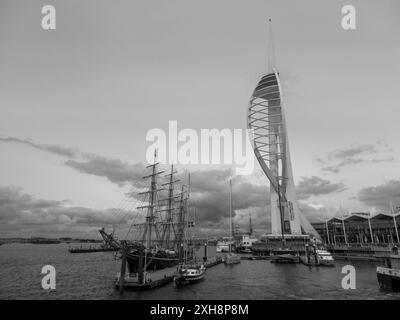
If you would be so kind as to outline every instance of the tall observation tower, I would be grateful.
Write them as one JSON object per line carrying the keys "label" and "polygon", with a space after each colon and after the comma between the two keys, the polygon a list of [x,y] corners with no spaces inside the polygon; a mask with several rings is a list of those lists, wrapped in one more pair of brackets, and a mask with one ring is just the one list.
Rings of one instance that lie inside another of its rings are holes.
{"label": "tall observation tower", "polygon": [[270,181],[271,225],[271,236],[280,236],[283,240],[295,236],[304,237],[304,235],[311,235],[319,239],[320,237],[316,231],[302,214],[298,205],[293,177],[288,138],[288,134],[282,98],[282,90],[279,73],[277,70],[275,61],[271,25],[270,19],[270,34],[268,60],[268,70],[266,75],[262,76],[255,89],[250,100],[247,117],[247,123],[248,129],[253,130],[252,141],[255,155],[262,169]]}

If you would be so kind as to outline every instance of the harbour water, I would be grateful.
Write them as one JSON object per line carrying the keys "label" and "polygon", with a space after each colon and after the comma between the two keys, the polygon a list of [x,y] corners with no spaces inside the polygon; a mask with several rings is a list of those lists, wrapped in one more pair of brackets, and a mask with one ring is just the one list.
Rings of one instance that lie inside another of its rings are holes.
{"label": "harbour water", "polygon": [[[0,299],[194,299],[198,300],[205,299],[356,299],[400,299],[400,294],[383,292],[379,290],[376,274],[376,264],[369,262],[361,262],[337,261],[335,267],[316,267],[312,268],[302,265],[279,265],[271,263],[267,260],[242,260],[240,264],[229,266],[222,264],[218,265],[207,271],[206,278],[201,282],[194,285],[179,288],[175,288],[172,283],[152,291],[138,292],[131,292],[125,291],[121,296],[114,286],[114,279],[120,268],[120,260],[114,260],[115,252],[103,252],[84,254],[69,254],[67,244],[51,244],[47,245],[27,244],[7,244],[0,246]],[[41,284],[42,277],[41,270],[44,265],[53,265],[56,269],[56,290],[48,291],[42,289]],[[345,275],[341,273],[342,265],[351,264],[356,268],[356,290],[343,290],[341,284],[342,279]],[[209,255],[215,255],[215,247],[209,247]]]}

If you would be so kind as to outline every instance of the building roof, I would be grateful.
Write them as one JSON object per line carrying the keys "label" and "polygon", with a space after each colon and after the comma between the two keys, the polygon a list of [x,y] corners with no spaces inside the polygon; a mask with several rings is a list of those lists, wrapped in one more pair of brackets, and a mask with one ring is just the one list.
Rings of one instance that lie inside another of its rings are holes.
{"label": "building roof", "polygon": [[366,214],[353,213],[352,214],[344,218],[345,221],[358,222],[362,222],[368,220],[369,216],[365,215]]}
{"label": "building roof", "polygon": [[377,220],[386,220],[393,219],[393,216],[397,217],[398,215],[399,217],[400,213],[397,213],[393,215],[394,214],[384,213],[381,213],[377,214],[370,219]]}
{"label": "building roof", "polygon": [[327,221],[331,223],[336,222],[340,222],[341,224],[342,220],[342,219],[336,217],[333,217]]}
{"label": "building roof", "polygon": [[[337,222],[338,223],[343,221],[354,222],[360,222],[367,221],[369,217],[367,214],[363,213],[350,213],[350,214],[344,217],[333,217],[327,221],[331,223]],[[386,220],[393,219],[393,214],[389,213],[379,213],[371,217],[371,220]],[[395,213],[394,216],[396,217],[400,216],[400,211],[399,213]]]}

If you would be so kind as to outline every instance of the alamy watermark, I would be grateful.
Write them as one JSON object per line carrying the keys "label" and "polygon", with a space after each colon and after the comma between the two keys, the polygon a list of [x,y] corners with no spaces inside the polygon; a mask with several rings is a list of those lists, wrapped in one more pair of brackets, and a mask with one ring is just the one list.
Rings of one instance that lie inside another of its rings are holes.
{"label": "alamy watermark", "polygon": [[42,18],[41,22],[41,26],[43,30],[55,30],[56,28],[56,10],[54,6],[52,5],[46,5],[42,7],[41,12],[44,16]]}
{"label": "alamy watermark", "polygon": [[41,271],[42,274],[46,274],[45,275],[42,279],[41,284],[43,289],[46,290],[55,290],[56,288],[56,270],[54,266],[50,265],[44,265]]}
{"label": "alamy watermark", "polygon": [[344,16],[343,16],[341,21],[341,25],[344,30],[356,30],[356,10],[354,6],[352,5],[346,5],[342,7],[341,12]]}
{"label": "alamy watermark", "polygon": [[346,275],[342,279],[341,283],[342,289],[346,290],[353,289],[353,290],[356,289],[356,270],[354,266],[350,265],[346,265],[342,267],[342,269],[341,273]]}
{"label": "alamy watermark", "polygon": [[146,137],[146,142],[154,142],[147,148],[146,157],[147,163],[152,163],[155,150],[157,150],[157,158],[160,163],[165,164],[199,165],[235,165],[235,170],[237,175],[248,175],[252,173],[254,168],[254,158],[252,146],[250,140],[252,136],[252,130],[234,129],[201,129],[199,134],[196,130],[187,128],[178,131],[178,126],[177,121],[169,121],[168,134],[163,129],[155,128],[148,131]]}

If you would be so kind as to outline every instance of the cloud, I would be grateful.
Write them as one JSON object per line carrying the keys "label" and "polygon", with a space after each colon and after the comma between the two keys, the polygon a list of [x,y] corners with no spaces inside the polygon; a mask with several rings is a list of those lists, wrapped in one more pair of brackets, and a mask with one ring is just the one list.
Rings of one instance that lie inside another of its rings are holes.
{"label": "cloud", "polygon": [[[233,217],[238,213],[266,212],[269,201],[268,184],[258,185],[246,180],[240,176],[235,176],[232,169],[213,169],[196,171],[191,173],[192,185],[191,201],[196,208],[198,224],[202,227],[213,225],[218,226],[225,223],[229,216],[229,180],[232,179],[233,185]],[[14,142],[24,144],[48,152],[62,156],[67,157],[65,165],[82,173],[103,177],[111,182],[121,186],[129,184],[138,189],[142,189],[148,186],[149,181],[141,178],[147,172],[144,163],[129,164],[118,159],[107,158],[91,153],[84,153],[75,148],[67,148],[60,146],[40,144],[17,138],[1,138],[5,142]],[[93,210],[81,208],[74,209],[70,207],[62,206],[56,202],[51,209],[53,213],[60,213],[59,217],[64,217],[64,222],[72,221],[76,222],[81,213],[87,218]],[[132,190],[125,195],[131,198],[137,198],[136,190]],[[178,175],[181,181],[186,181],[187,172]],[[37,204],[40,200],[27,201],[26,206]],[[256,219],[258,215],[254,213],[254,223],[262,223]],[[100,222],[98,218],[93,220],[93,224]],[[20,200],[24,197],[30,197],[27,195],[21,195]],[[46,214],[42,209],[39,214]],[[45,220],[50,218],[46,216]]]}
{"label": "cloud", "polygon": [[69,157],[77,157],[79,154],[79,150],[76,148],[63,147],[61,146],[55,145],[39,144],[34,142],[30,140],[17,138],[15,137],[0,137],[0,141],[5,142],[10,142],[22,144],[30,146],[36,149],[49,152],[58,155]]}
{"label": "cloud", "polygon": [[20,235],[24,235],[28,236],[35,235],[60,233],[69,234],[74,234],[79,229],[85,237],[85,231],[96,230],[101,226],[114,225],[126,226],[129,225],[128,215],[123,211],[116,209],[99,210],[95,209],[78,206],[68,206],[67,202],[54,200],[36,199],[31,195],[23,193],[21,189],[13,187],[0,187],[0,232],[5,235],[16,232]]}
{"label": "cloud", "polygon": [[352,165],[360,163],[367,161],[366,160],[358,158],[349,158],[339,162],[339,163],[333,166],[328,166],[321,169],[324,171],[333,173],[337,173],[339,172],[341,168]]}
{"label": "cloud", "polygon": [[[38,199],[29,194],[23,193],[20,188],[10,187],[0,187],[0,233],[7,236],[67,236],[78,235],[84,237],[94,236],[93,231],[97,234],[99,227],[116,225],[119,236],[124,238],[133,223],[141,223],[144,216],[138,215],[138,210],[130,211],[114,208],[103,210],[78,206],[70,206],[68,201]],[[195,178],[203,177],[204,180],[199,180],[199,187],[195,187],[196,191],[192,194],[192,202],[196,210],[196,223],[197,227],[196,234],[203,235],[211,234],[220,235],[226,234],[229,230],[229,197],[228,176],[223,172],[212,170],[211,172],[195,173]],[[234,224],[247,227],[250,213],[254,224],[256,230],[264,231],[267,223],[266,217],[268,198],[266,186],[256,186],[244,181],[236,181],[233,192],[236,196],[233,202],[233,213],[236,217]],[[205,186],[201,183],[207,179],[211,182],[219,181],[212,191],[204,190]],[[227,178],[221,179],[210,179],[217,176]],[[138,232],[131,231],[130,238]]]}
{"label": "cloud", "polygon": [[297,189],[297,194],[299,199],[307,199],[312,196],[326,195],[331,193],[345,191],[345,186],[341,183],[333,183],[328,180],[324,179],[314,176],[310,177],[302,177],[301,180],[297,186],[296,191]]}
{"label": "cloud", "polygon": [[269,204],[269,189],[268,185],[258,185],[246,180],[241,176],[235,176],[232,169],[222,170],[218,169],[191,172],[191,179],[192,188],[191,197],[191,202],[196,209],[198,219],[199,223],[212,223],[216,224],[229,217],[229,180],[232,179],[232,198],[233,216],[236,217],[238,210],[246,210],[250,213],[259,209],[265,212],[266,208]]}
{"label": "cloud", "polygon": [[325,205],[321,204],[312,203],[310,204],[306,204],[300,203],[299,206],[300,206],[300,210],[310,223],[318,222],[322,222],[338,214],[337,209],[333,208],[326,207]]}
{"label": "cloud", "polygon": [[[270,207],[269,184],[257,184],[243,176],[235,176],[233,169],[211,169],[191,172],[191,205],[196,208],[197,227],[203,232],[215,233],[217,229],[223,234],[229,231],[229,180],[232,179],[233,197],[233,209],[234,223],[244,228],[248,228],[248,219],[251,214],[255,229],[268,229],[270,224],[269,217]],[[53,224],[53,228],[61,230],[84,230],[89,227],[96,228],[104,224],[119,224],[129,228],[130,222],[116,220],[111,213],[117,209],[102,210],[80,207],[69,206],[64,202],[35,199],[31,195],[22,194],[20,190],[3,188],[0,200],[0,210],[7,223],[8,227],[20,225],[20,230],[30,230],[30,226],[34,225],[38,227]],[[38,144],[31,141],[15,138],[2,138],[1,141],[21,143],[48,152],[68,158],[65,165],[79,172],[104,178],[120,186],[130,185],[134,188],[126,194],[127,198],[138,198],[137,189],[148,188],[149,181],[141,178],[147,172],[144,163],[129,164],[118,159],[111,159],[95,154],[81,152],[77,149],[53,145]],[[309,178],[303,177],[298,186],[298,193],[299,199],[306,199],[310,197],[343,191],[345,187],[340,183],[334,183],[314,176]],[[176,176],[184,184],[187,180],[187,172],[182,172]],[[7,201],[11,201],[12,205],[6,206]]]}
{"label": "cloud", "polygon": [[378,152],[376,146],[372,145],[357,145],[350,147],[340,150],[335,151],[330,154],[329,157],[339,159],[345,159],[354,157],[363,154],[373,154]]}
{"label": "cloud", "polygon": [[96,155],[91,155],[87,160],[77,160],[71,159],[66,161],[65,164],[70,167],[75,169],[79,172],[106,178],[111,182],[120,185],[127,183],[130,183],[138,187],[144,187],[144,182],[142,178],[145,169],[145,165],[141,163],[131,164],[122,161],[118,159],[111,159]]}
{"label": "cloud", "polygon": [[360,190],[358,194],[358,199],[363,203],[368,206],[369,206],[384,210],[388,210],[391,201],[395,205],[400,205],[400,179],[396,180],[391,180],[383,184],[376,186],[367,187]]}
{"label": "cloud", "polygon": [[321,170],[325,172],[335,173],[339,173],[342,168],[343,168],[362,163],[374,163],[391,162],[395,158],[384,153],[393,151],[387,146],[388,145],[379,140],[375,145],[355,145],[329,153],[325,159],[317,158],[315,160],[319,165],[324,165]]}
{"label": "cloud", "polygon": [[0,141],[5,142],[10,142],[23,144],[37,149],[61,156],[69,158],[64,164],[80,172],[105,178],[112,182],[121,186],[127,183],[135,184],[138,187],[143,187],[143,182],[140,176],[143,174],[145,167],[143,163],[130,164],[117,159],[106,158],[96,154],[84,152],[80,152],[78,148],[63,147],[58,145],[40,144],[34,142],[30,140],[13,137],[9,137],[5,138],[0,138]]}
{"label": "cloud", "polygon": [[385,157],[387,158],[376,159],[372,159],[371,162],[375,163],[390,162],[394,161],[396,159],[393,157]]}

